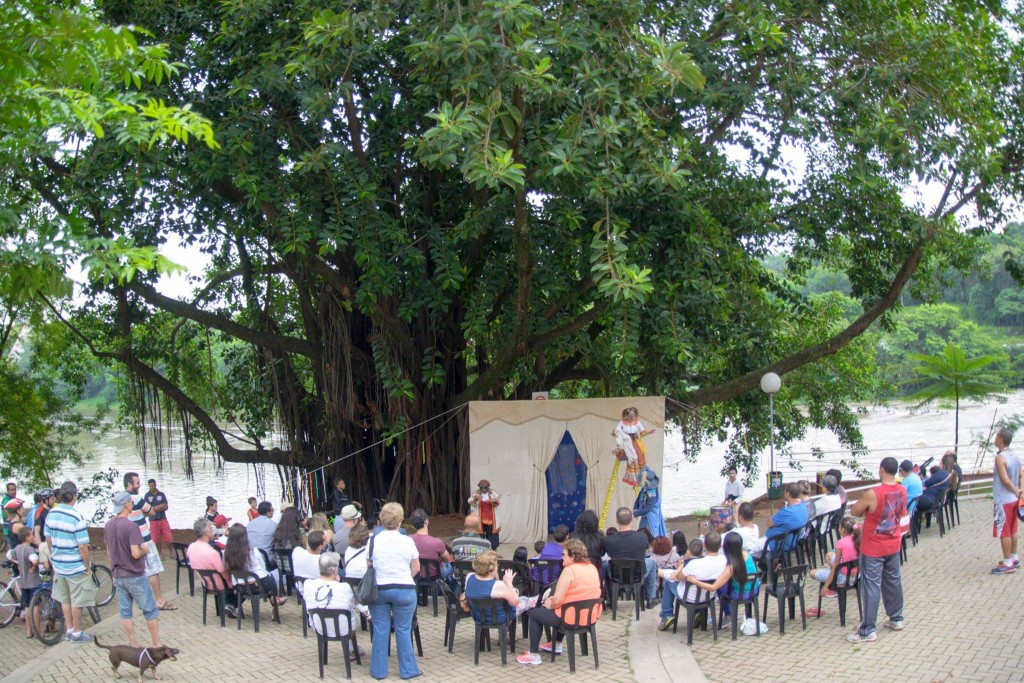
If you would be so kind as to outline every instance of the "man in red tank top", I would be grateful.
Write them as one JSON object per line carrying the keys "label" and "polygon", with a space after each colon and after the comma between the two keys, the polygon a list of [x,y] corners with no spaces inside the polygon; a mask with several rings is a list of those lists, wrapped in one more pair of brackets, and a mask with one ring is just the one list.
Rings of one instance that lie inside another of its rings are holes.
{"label": "man in red tank top", "polygon": [[901,545],[900,519],[906,514],[907,502],[906,490],[894,480],[899,466],[895,458],[887,457],[881,461],[879,471],[880,485],[865,492],[852,508],[850,514],[855,517],[864,516],[860,548],[860,580],[863,599],[863,618],[857,630],[847,636],[847,641],[855,643],[873,642],[877,640],[876,621],[880,600],[884,602],[887,618],[883,625],[895,631],[903,630],[903,598],[899,560]]}

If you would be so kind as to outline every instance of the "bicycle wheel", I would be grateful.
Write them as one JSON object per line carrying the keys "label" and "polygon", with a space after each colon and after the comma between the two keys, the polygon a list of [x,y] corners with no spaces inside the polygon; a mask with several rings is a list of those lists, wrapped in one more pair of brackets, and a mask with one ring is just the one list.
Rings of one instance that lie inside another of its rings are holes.
{"label": "bicycle wheel", "polygon": [[1,581],[0,582],[0,628],[5,627],[12,623],[18,612],[20,605],[20,601],[14,594],[15,590],[13,586]]}
{"label": "bicycle wheel", "polygon": [[101,607],[107,605],[112,601],[115,595],[116,591],[111,571],[107,566],[94,564],[92,570],[93,580],[97,587],[96,596],[96,606]]}
{"label": "bicycle wheel", "polygon": [[62,641],[65,631],[65,623],[61,604],[52,597],[49,589],[41,589],[34,594],[30,602],[28,613],[33,633],[42,643],[52,646]]}

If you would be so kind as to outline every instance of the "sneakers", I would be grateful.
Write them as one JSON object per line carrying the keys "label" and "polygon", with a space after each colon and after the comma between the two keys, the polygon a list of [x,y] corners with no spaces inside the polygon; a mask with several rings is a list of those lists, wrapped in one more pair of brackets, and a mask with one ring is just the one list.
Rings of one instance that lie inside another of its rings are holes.
{"label": "sneakers", "polygon": [[837,598],[839,594],[835,591],[829,590],[827,590],[821,595],[825,598]]}
{"label": "sneakers", "polygon": [[662,617],[658,627],[658,631],[666,631],[672,627],[675,621],[675,617],[673,616]]}
{"label": "sneakers", "polygon": [[224,609],[227,616],[232,619],[237,619],[237,611],[236,607],[230,605],[226,605]]}
{"label": "sneakers", "polygon": [[884,626],[892,630],[896,631],[900,631],[904,629],[904,624],[903,620],[895,621],[888,617],[883,623]]}
{"label": "sneakers", "polygon": [[539,654],[526,652],[516,657],[516,662],[521,665],[528,666],[538,666],[542,664],[542,660]]}
{"label": "sneakers", "polygon": [[1020,560],[1016,558],[1015,558],[1013,559],[1012,560],[1012,564],[1015,568],[1020,566]]}
{"label": "sneakers", "polygon": [[854,631],[846,636],[846,640],[851,643],[869,643],[877,641],[877,636],[876,632],[872,632],[866,636],[862,636],[858,631]]}
{"label": "sneakers", "polygon": [[1011,574],[1015,573],[1017,570],[1016,566],[1008,566],[1001,563],[996,567],[991,570],[991,573],[996,575]]}
{"label": "sneakers", "polygon": [[[552,650],[552,642],[548,642],[540,645],[540,650],[544,652],[550,653]],[[556,654],[563,654],[563,647],[561,643],[556,643],[554,649]]]}
{"label": "sneakers", "polygon": [[73,634],[70,638],[70,641],[76,643],[89,643],[94,641],[94,637],[86,632],[82,632],[77,635]]}
{"label": "sneakers", "polygon": [[63,641],[70,642],[72,641],[72,631],[66,631],[64,635]]}

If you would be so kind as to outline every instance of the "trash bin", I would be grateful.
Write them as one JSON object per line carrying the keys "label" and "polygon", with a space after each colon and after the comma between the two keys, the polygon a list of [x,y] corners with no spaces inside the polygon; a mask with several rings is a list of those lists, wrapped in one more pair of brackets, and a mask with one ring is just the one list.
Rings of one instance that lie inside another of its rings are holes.
{"label": "trash bin", "polygon": [[768,500],[778,500],[782,498],[783,475],[781,471],[772,471],[767,474],[768,496]]}

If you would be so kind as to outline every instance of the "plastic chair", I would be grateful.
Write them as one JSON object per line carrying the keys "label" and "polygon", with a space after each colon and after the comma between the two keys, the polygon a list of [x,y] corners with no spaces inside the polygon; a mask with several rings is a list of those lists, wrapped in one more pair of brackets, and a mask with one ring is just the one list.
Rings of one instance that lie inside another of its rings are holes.
{"label": "plastic chair", "polygon": [[617,618],[618,593],[620,589],[628,591],[627,595],[631,596],[635,604],[635,619],[639,621],[641,608],[646,609],[644,603],[643,574],[645,567],[644,560],[622,559],[611,559],[609,563],[608,572],[610,599],[613,621]]}
{"label": "plastic chair", "polygon": [[961,524],[958,503],[958,490],[951,488],[947,492],[945,504],[945,510],[947,517],[947,526],[951,529],[955,526]]}
{"label": "plastic chair", "polygon": [[[738,622],[739,606],[744,606],[745,611],[748,616],[752,615],[756,622],[760,623],[760,614],[758,604],[761,586],[762,572],[755,572],[752,577],[748,577],[748,582],[753,579],[754,583],[750,591],[737,595],[728,594],[719,597],[720,609],[718,622],[723,624],[725,607],[728,603],[731,612],[732,640],[736,640],[738,632]],[[760,629],[758,625],[756,636],[761,636]]]}
{"label": "plastic chair", "polygon": [[226,626],[225,610],[228,587],[226,581],[221,573],[215,570],[198,569],[197,571],[200,575],[203,592],[203,625],[205,626],[207,622],[207,598],[210,593],[214,593],[215,603],[215,614],[219,614],[222,628]]}
{"label": "plastic chair", "polygon": [[[594,669],[599,668],[598,648],[596,634],[596,626],[599,616],[594,617],[594,612],[604,605],[601,598],[564,603],[561,607],[563,616],[559,625],[555,627],[555,633],[561,632],[565,634],[568,647],[570,673],[575,673],[575,636],[579,635],[581,655],[588,656],[588,637],[593,648],[594,660]],[[556,653],[556,647],[552,647],[551,655],[553,663]],[[557,638],[551,638],[552,643],[557,642]]]}
{"label": "plastic chair", "polygon": [[441,575],[441,563],[437,560],[424,559],[420,558],[420,571],[415,577],[417,596],[423,595],[425,600],[425,595],[432,595],[433,607],[433,616],[438,617],[438,599],[440,592],[439,584],[443,583],[443,579]]}
{"label": "plastic chair", "polygon": [[[861,597],[857,585],[859,560],[851,560],[839,564],[836,569],[836,575],[832,582],[827,588],[837,593],[837,600],[841,627],[845,627],[846,612],[848,592],[853,589],[857,597],[858,611],[862,616],[862,608]],[[818,618],[820,618],[823,599],[819,591],[818,604]],[[847,576],[847,582],[843,585],[838,585],[838,578],[841,574]]]}
{"label": "plastic chair", "polygon": [[[709,622],[713,632],[713,638],[717,643],[717,628],[715,618],[715,604],[717,597],[716,591],[706,591],[691,583],[686,582],[678,584],[684,586],[682,597],[675,600],[675,610],[673,628],[673,633],[677,632],[679,620],[680,609],[685,607],[687,614],[687,644],[692,646],[695,621],[697,612],[703,612],[707,614],[707,619],[701,630],[706,630]],[[692,594],[693,601],[688,600]]]}
{"label": "plastic chair", "polygon": [[184,569],[188,570],[188,594],[192,596],[196,595],[196,579],[195,574],[192,570],[192,566],[188,561],[188,545],[184,543],[179,543],[176,541],[171,541],[171,549],[174,553],[174,592],[181,595],[181,570]]}
{"label": "plastic chair", "polygon": [[252,612],[255,632],[259,633],[260,617],[260,602],[264,599],[270,599],[272,607],[272,618],[274,622],[281,623],[277,605],[273,600],[273,596],[264,592],[256,574],[246,570],[234,570],[229,573],[230,577],[234,583],[238,595],[237,618],[237,628],[241,629],[243,614],[243,602],[247,597],[250,601]]}
{"label": "plastic chair", "polygon": [[[314,608],[308,611],[314,625],[314,630],[317,636],[317,644],[320,678],[324,679],[324,668],[327,663],[328,655],[328,645],[330,641],[338,641],[342,643],[347,678],[351,680],[351,664],[350,657],[354,655],[357,664],[361,664],[355,632],[352,626],[352,614],[349,610],[341,609]],[[342,623],[344,622],[346,633],[340,636]],[[334,635],[325,635],[329,629]]]}
{"label": "plastic chair", "polygon": [[458,598],[448,585],[442,582],[440,588],[445,601],[446,611],[446,618],[444,632],[444,640],[443,644],[447,646],[449,652],[453,652],[454,636],[455,628],[458,622],[463,619],[467,619],[471,617],[470,613],[461,611]]}
{"label": "plastic chair", "polygon": [[302,612],[302,618],[303,638],[307,638],[308,618],[308,612],[304,597],[304,583],[305,579],[301,578],[295,579],[295,590]]}
{"label": "plastic chair", "polygon": [[785,602],[789,602],[790,619],[795,618],[795,602],[798,597],[800,604],[800,610],[803,629],[806,630],[806,622],[805,601],[803,589],[809,565],[802,564],[790,567],[783,567],[774,572],[770,565],[766,575],[767,579],[762,590],[765,595],[763,613],[767,622],[767,609],[769,596],[776,598],[778,602],[780,625],[780,635],[785,633]]}
{"label": "plastic chair", "polygon": [[488,650],[490,650],[490,630],[495,629],[498,633],[502,667],[507,664],[507,655],[510,649],[515,654],[515,640],[514,625],[516,620],[514,607],[504,600],[500,599],[477,599],[469,598],[470,610],[475,625],[474,634],[474,665],[479,665],[479,655],[482,641],[486,633]]}
{"label": "plastic chair", "polygon": [[295,579],[291,553],[290,551],[278,548],[273,551],[278,567],[278,596],[292,595],[292,585]]}
{"label": "plastic chair", "polygon": [[539,589],[540,586],[556,582],[561,573],[563,566],[561,560],[528,559],[530,569],[530,573],[535,589]]}
{"label": "plastic chair", "polygon": [[515,576],[513,583],[513,587],[520,591],[520,595],[533,595],[534,587],[529,565],[527,563],[517,562],[512,560],[498,559],[497,564],[497,575],[500,580],[508,570],[514,572]]}
{"label": "plastic chair", "polygon": [[[354,593],[361,580],[361,577],[357,578],[349,577],[342,577],[341,580],[349,585]],[[366,619],[360,611],[360,616],[361,630],[365,632],[368,630],[368,624]]]}

